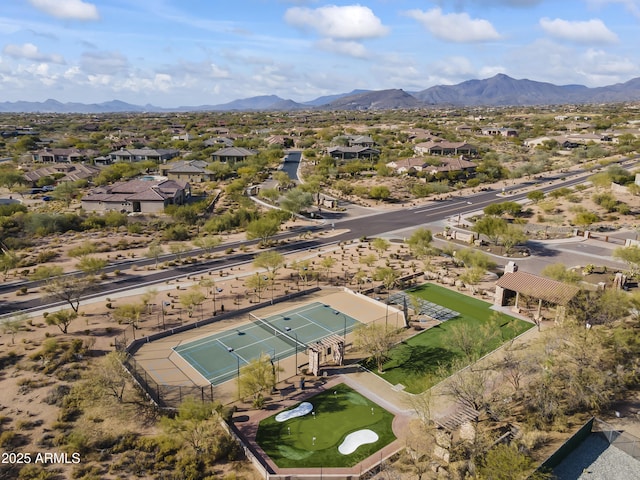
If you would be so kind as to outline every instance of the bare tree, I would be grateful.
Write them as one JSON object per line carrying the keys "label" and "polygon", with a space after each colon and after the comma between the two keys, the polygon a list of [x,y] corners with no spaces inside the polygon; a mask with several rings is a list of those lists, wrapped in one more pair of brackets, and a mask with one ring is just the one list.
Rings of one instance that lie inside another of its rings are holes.
{"label": "bare tree", "polygon": [[359,325],[354,331],[354,346],[368,355],[375,361],[379,372],[383,372],[383,366],[392,347],[397,344],[400,338],[397,329],[376,323],[372,323],[367,325]]}
{"label": "bare tree", "polygon": [[70,276],[61,276],[59,277],[55,277],[45,284],[44,291],[51,296],[67,303],[70,305],[74,312],[78,312],[81,299],[90,287],[91,283],[87,277],[82,278]]}

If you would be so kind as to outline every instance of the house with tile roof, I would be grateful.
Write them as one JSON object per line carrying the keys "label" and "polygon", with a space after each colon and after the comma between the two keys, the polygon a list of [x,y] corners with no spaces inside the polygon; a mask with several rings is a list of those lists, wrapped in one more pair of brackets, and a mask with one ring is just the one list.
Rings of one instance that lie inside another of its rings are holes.
{"label": "house with tile roof", "polygon": [[218,161],[224,163],[235,163],[245,161],[249,157],[257,154],[258,152],[254,150],[242,147],[229,147],[218,150],[212,154],[212,161]]}
{"label": "house with tile roof", "polygon": [[80,180],[88,180],[94,177],[100,173],[101,169],[95,166],[76,163],[78,164],[60,164],[50,165],[30,171],[24,173],[24,178],[35,187],[40,178],[50,177],[58,183],[69,182],[74,182]]}
{"label": "house with tile roof", "polygon": [[459,157],[445,158],[440,159],[439,165],[428,165],[423,168],[423,170],[432,175],[436,175],[439,173],[459,172],[469,174],[474,173],[477,165],[473,162],[467,160],[462,156]]}
{"label": "house with tile roof", "polygon": [[476,147],[465,142],[435,141],[429,141],[416,144],[414,147],[414,151],[418,154],[423,155],[463,155],[470,156],[477,155],[477,149]]}
{"label": "house with tile roof", "polygon": [[189,161],[179,161],[174,163],[170,163],[160,166],[160,174],[167,177],[172,180],[187,182],[191,184],[213,180],[213,172],[207,170],[208,162],[199,160],[191,160]]}
{"label": "house with tile roof", "polygon": [[122,148],[116,151],[110,152],[109,156],[113,162],[136,162],[152,160],[158,164],[166,163],[167,161],[180,155],[180,151],[175,149],[154,149],[146,147],[139,149],[130,148],[128,149]]}
{"label": "house with tile roof", "polygon": [[81,150],[73,148],[46,148],[32,153],[32,159],[34,162],[53,163],[64,163],[79,162],[88,160],[91,153],[94,153],[86,150]]}
{"label": "house with tile roof", "polygon": [[422,157],[413,157],[410,158],[392,161],[386,164],[387,167],[394,170],[398,174],[413,172],[419,172],[428,166],[424,158]]}
{"label": "house with tile roof", "polygon": [[333,158],[344,160],[351,159],[371,159],[380,155],[380,150],[374,148],[358,146],[354,146],[350,147],[346,146],[333,146],[326,149],[327,154]]}
{"label": "house with tile roof", "polygon": [[118,182],[112,185],[101,187],[94,189],[82,198],[82,206],[86,211],[104,212],[112,210],[131,213],[162,213],[165,207],[172,205],[182,205],[191,197],[190,184],[167,179],[155,180],[134,179],[126,182]]}

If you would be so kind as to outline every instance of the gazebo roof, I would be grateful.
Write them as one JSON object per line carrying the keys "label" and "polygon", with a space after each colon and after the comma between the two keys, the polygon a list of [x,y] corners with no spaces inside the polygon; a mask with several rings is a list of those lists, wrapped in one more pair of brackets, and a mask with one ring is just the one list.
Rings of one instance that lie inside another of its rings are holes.
{"label": "gazebo roof", "polygon": [[578,293],[579,287],[572,285],[538,276],[527,272],[518,271],[506,273],[496,282],[496,286],[556,304],[565,305]]}

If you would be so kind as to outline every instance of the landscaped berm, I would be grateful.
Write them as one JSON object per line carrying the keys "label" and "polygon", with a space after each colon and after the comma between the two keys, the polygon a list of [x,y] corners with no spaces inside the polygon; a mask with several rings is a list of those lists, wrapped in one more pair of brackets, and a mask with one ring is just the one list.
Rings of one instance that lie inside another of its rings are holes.
{"label": "landscaped berm", "polygon": [[261,421],[257,433],[256,440],[263,450],[279,468],[336,467],[350,467],[355,465],[395,440],[392,429],[393,415],[375,403],[343,384],[339,384],[295,406]]}

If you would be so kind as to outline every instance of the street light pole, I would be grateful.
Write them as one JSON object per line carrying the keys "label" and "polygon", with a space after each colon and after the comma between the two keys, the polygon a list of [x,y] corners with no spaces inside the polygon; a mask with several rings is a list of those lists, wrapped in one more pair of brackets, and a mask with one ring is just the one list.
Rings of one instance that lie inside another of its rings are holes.
{"label": "street light pole", "polygon": [[239,380],[240,372],[240,357],[234,352],[234,348],[232,347],[227,347],[228,352],[230,353],[236,358],[237,362],[237,374],[238,394],[238,399],[240,399],[240,384]]}
{"label": "street light pole", "polygon": [[296,340],[295,351],[295,364],[294,375],[297,375],[298,371],[298,356],[297,358],[298,350],[298,338],[296,332],[292,331],[291,327],[288,326],[284,329],[288,332],[292,333],[294,336]]}
{"label": "street light pole", "polygon": [[347,319],[345,314],[334,309],[334,313],[336,316],[340,314],[343,316],[344,323],[343,332],[343,344],[342,351],[343,363],[346,352],[346,337],[347,323]]}

